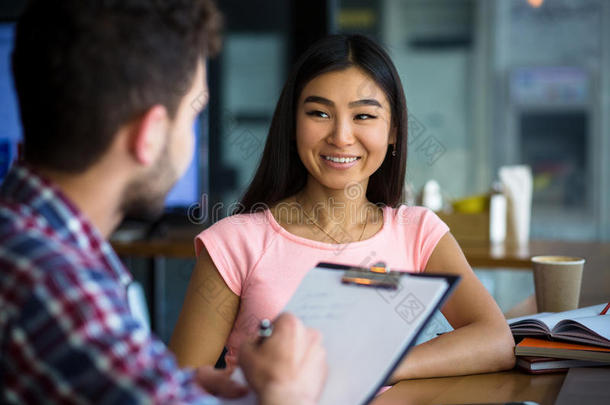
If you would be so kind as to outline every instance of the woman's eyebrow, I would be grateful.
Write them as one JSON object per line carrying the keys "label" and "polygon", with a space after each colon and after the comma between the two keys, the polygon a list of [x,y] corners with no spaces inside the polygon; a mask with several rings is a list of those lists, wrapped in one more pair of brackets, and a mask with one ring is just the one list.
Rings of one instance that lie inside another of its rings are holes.
{"label": "woman's eyebrow", "polygon": [[366,105],[364,106],[373,106],[381,108],[383,108],[379,102],[375,99],[360,99],[362,100],[353,101],[348,104],[350,108]]}
{"label": "woman's eyebrow", "polygon": [[[352,108],[360,106],[373,106],[383,108],[381,104],[375,99],[360,99],[362,100],[353,101],[348,104],[349,107]],[[317,96],[308,96],[304,101],[305,104],[310,102],[323,104],[329,106],[334,106],[334,102],[330,100],[323,97]]]}
{"label": "woman's eyebrow", "polygon": [[304,104],[310,102],[323,104],[329,106],[334,106],[334,103],[330,100],[323,97],[317,96],[309,96],[304,100]]}

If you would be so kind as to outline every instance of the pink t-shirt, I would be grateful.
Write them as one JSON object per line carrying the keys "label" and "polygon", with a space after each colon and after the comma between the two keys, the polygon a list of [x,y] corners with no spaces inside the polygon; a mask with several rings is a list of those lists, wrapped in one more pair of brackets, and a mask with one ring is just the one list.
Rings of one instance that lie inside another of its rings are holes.
{"label": "pink t-shirt", "polygon": [[225,218],[199,234],[195,240],[195,248],[198,256],[204,244],[226,285],[241,298],[238,314],[227,342],[228,353],[225,359],[228,365],[236,365],[238,348],[245,339],[256,335],[259,321],[264,318],[273,319],[280,313],[295,291],[305,274],[319,262],[331,262],[363,266],[369,266],[379,261],[385,262],[391,269],[418,272],[423,271],[437,243],[448,230],[448,226],[430,210],[420,207],[408,207],[403,205],[398,208],[385,207],[383,211],[383,227],[378,233],[366,240],[342,244],[333,244],[310,240],[290,233],[278,224],[269,210],[257,213],[236,215]]}

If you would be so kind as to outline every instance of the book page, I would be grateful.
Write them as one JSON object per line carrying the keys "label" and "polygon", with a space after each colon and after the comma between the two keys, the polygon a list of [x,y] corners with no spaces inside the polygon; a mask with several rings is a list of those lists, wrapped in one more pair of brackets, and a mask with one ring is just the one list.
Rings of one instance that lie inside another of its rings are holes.
{"label": "book page", "polygon": [[602,311],[606,304],[605,303],[598,305],[576,309],[574,310],[555,313],[550,314],[540,318],[539,319],[543,322],[552,330],[558,322],[568,319],[569,320],[574,320],[578,321],[579,318],[583,318],[587,317],[596,316]]}
{"label": "book page", "polygon": [[568,319],[571,320],[578,320],[578,318],[582,318],[596,316],[602,311],[606,304],[601,304],[573,310],[555,313],[543,313],[525,316],[508,320],[507,323],[511,326],[511,330],[518,332],[516,335],[528,334],[528,332],[544,332],[544,334],[550,334],[550,332],[560,321]]}
{"label": "book page", "polygon": [[581,342],[610,347],[610,314],[606,314],[577,319],[578,322],[570,320],[564,320],[559,322],[554,329],[552,336],[559,338],[564,338]]}
{"label": "book page", "polygon": [[547,316],[554,314],[552,313],[546,312],[542,313],[524,316],[507,320],[507,322],[514,336],[545,336],[549,334],[550,330],[546,324],[540,319],[544,319]]}

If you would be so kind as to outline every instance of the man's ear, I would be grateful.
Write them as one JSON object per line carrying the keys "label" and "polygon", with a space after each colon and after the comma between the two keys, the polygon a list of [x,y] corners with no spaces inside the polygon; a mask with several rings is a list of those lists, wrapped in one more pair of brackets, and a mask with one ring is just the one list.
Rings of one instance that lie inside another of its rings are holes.
{"label": "man's ear", "polygon": [[156,161],[167,141],[167,137],[169,130],[170,120],[166,108],[161,105],[155,105],[150,108],[133,124],[130,142],[130,150],[133,157],[138,163],[147,166]]}

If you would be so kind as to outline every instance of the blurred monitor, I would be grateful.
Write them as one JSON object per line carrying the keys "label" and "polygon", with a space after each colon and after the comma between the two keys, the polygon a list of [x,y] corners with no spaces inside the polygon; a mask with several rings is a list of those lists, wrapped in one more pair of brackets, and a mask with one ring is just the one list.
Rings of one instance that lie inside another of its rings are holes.
{"label": "blurred monitor", "polygon": [[17,146],[21,138],[21,129],[17,107],[16,94],[13,86],[10,65],[10,54],[12,49],[15,24],[11,22],[0,23],[0,182],[3,179],[10,165],[17,155]]}
{"label": "blurred monitor", "polygon": [[[0,22],[0,183],[5,176],[8,169],[17,156],[19,144],[22,138],[22,131],[18,111],[16,94],[14,89],[10,65],[10,57],[13,45],[15,22]],[[200,141],[207,126],[207,120],[204,112],[195,124],[196,143],[193,159],[186,173],[170,192],[166,200],[166,211],[171,212],[184,211],[191,205],[199,201],[201,188],[199,153]]]}
{"label": "blurred monitor", "polygon": [[205,130],[207,120],[203,112],[196,122],[193,130],[196,137],[195,145],[192,159],[190,165],[185,173],[169,193],[166,200],[166,211],[176,212],[177,211],[183,211],[193,204],[200,201],[201,188],[200,171],[200,146],[202,137]]}

